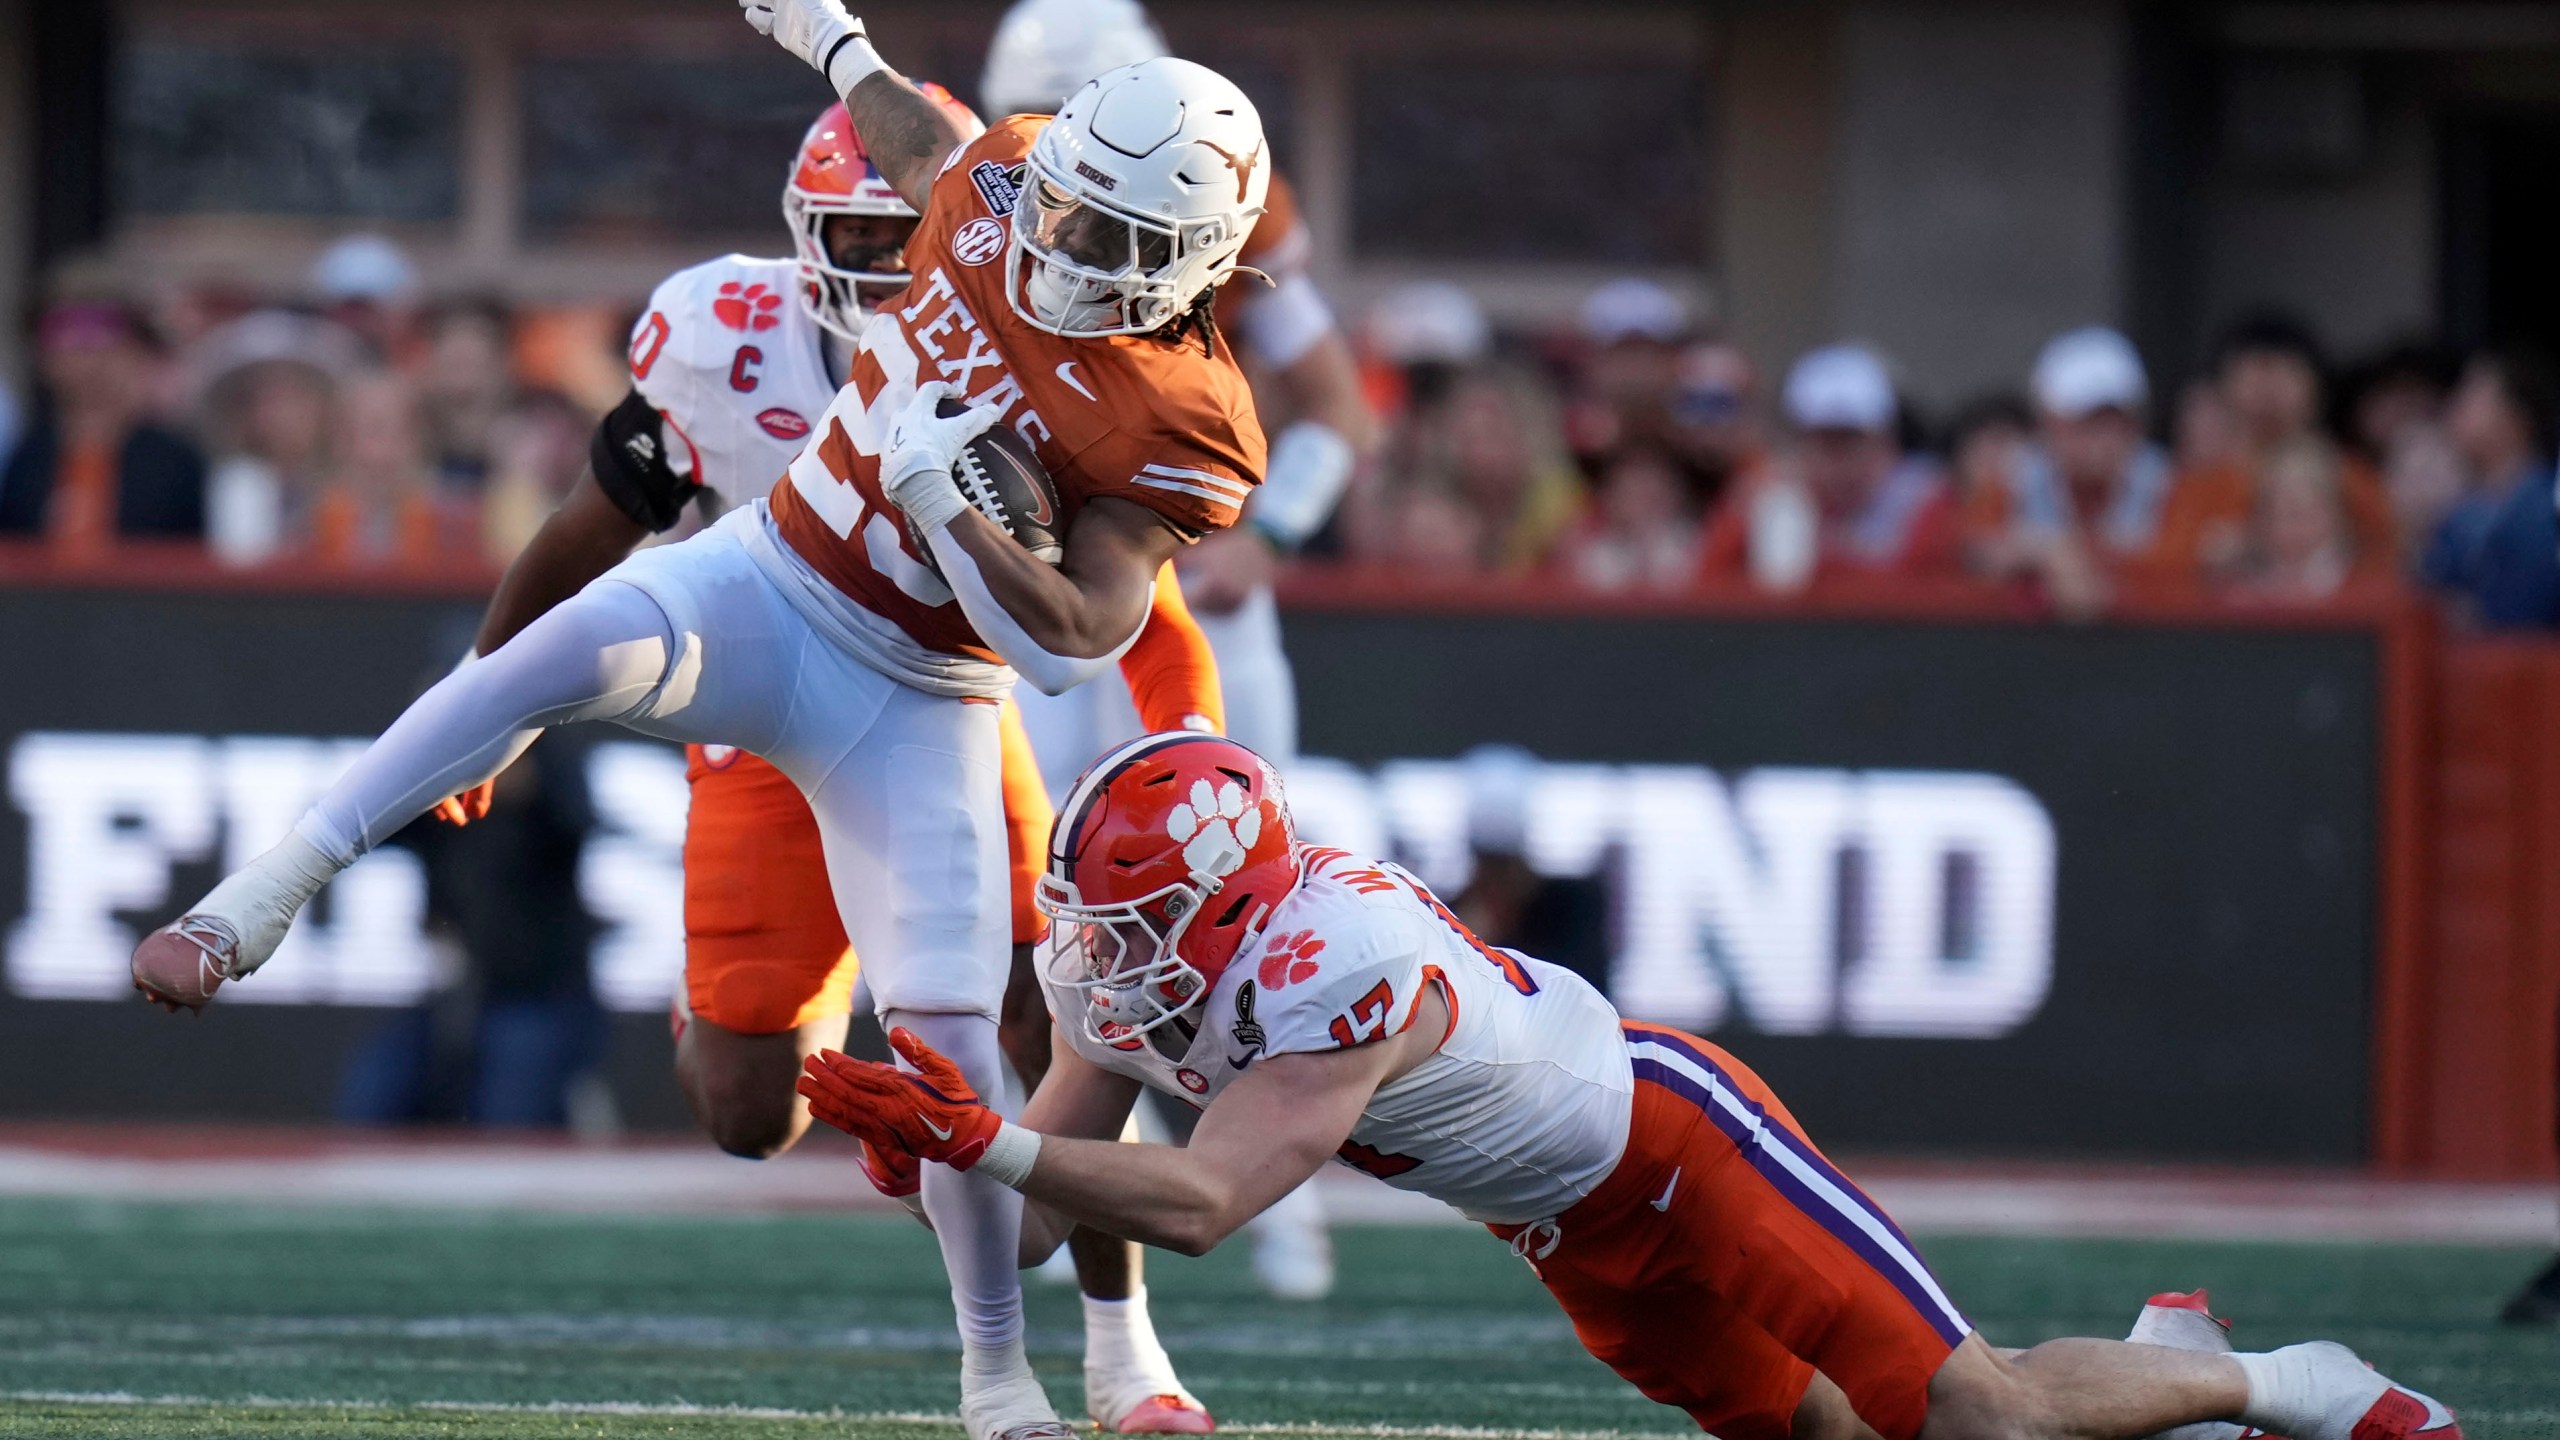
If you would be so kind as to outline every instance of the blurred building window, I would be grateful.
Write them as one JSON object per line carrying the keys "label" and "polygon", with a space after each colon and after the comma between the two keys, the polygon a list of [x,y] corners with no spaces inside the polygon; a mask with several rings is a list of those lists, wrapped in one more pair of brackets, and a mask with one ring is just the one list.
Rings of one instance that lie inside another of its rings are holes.
{"label": "blurred building window", "polygon": [[1353,244],[1361,257],[1641,265],[1696,265],[1703,249],[1704,103],[1697,75],[1683,63],[1523,58],[1475,61],[1416,55],[1365,60],[1355,70]]}
{"label": "blurred building window", "polygon": [[413,47],[309,52],[170,39],[136,44],[119,60],[114,97],[115,199],[126,214],[275,214],[429,221],[455,216],[460,190],[461,63],[457,56]]}
{"label": "blurred building window", "polygon": [[704,57],[548,56],[529,59],[524,74],[524,220],[530,236],[541,240],[727,236],[758,228],[780,233],[780,194],[801,138],[829,101],[826,84],[805,65],[775,48]]}

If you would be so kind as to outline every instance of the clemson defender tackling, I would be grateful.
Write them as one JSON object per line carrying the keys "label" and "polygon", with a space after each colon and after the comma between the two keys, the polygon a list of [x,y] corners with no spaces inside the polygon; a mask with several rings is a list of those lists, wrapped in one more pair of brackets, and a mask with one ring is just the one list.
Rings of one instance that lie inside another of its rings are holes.
{"label": "clemson defender tackling", "polygon": [[[1053,1069],[1016,1124],[978,1102],[963,1075],[912,1033],[891,1036],[913,1072],[822,1051],[800,1082],[816,1116],[878,1146],[995,1178],[1026,1196],[1024,1258],[1046,1254],[1074,1222],[1196,1255],[1333,1158],[1450,1204],[1509,1242],[1566,1310],[1586,1348],[1643,1391],[1726,1440],[2091,1436],[2236,1435],[2240,1424],[2299,1440],[2459,1440],[2451,1412],[2323,1341],[2254,1354],[2212,1353],[2222,1347],[2066,1338],[2019,1352],[1996,1351],[1971,1329],[1901,1231],[1816,1148],[1764,1082],[1719,1047],[1666,1027],[1628,1022],[1574,973],[1479,941],[1420,882],[1394,865],[1298,844],[1276,773],[1228,739],[1177,733],[1141,737],[1099,760],[1069,792],[1049,847],[1039,902],[1058,924],[1039,967],[1058,1025]],[[1188,1148],[1109,1144],[1142,1086],[1205,1108]],[[2145,1311],[2146,1323],[2181,1313],[2166,1295]]]}
{"label": "clemson defender tackling", "polygon": [[[630,337],[631,392],[597,429],[587,473],[502,579],[475,642],[486,655],[706,500],[737,506],[763,499],[847,377],[862,326],[879,303],[908,284],[903,251],[920,217],[871,162],[841,102],[812,123],[791,163],[781,206],[797,252],[788,258],[720,257],[675,274],[657,287]],[[676,1006],[676,1079],[700,1125],[725,1151],[760,1160],[787,1150],[807,1128],[806,1104],[792,1089],[803,1056],[844,1042],[859,968],[830,892],[817,826],[799,789],[772,765],[725,745],[688,746],[684,981]],[[1098,1425],[1114,1433],[1207,1432],[1215,1422],[1178,1379],[1150,1323],[1135,1245],[1088,1231],[1069,1239],[1086,1304],[1086,1405]],[[1224,728],[1217,669],[1176,585],[1159,583],[1148,623],[1119,666],[1151,728]],[[1002,789],[1013,878],[1014,985],[1030,985],[1029,948],[1047,929],[1031,898],[1053,809],[1014,702],[1001,715]],[[491,784],[437,807],[458,824],[486,812]],[[937,85],[921,85],[974,139],[985,127]],[[1034,1085],[1047,1060],[1044,1011],[1037,1067],[1023,1063],[1016,1034],[1006,1036],[1016,1070]],[[874,1178],[890,1194],[913,1196],[913,1170]]]}
{"label": "clemson defender tackling", "polygon": [[[300,908],[332,875],[442,798],[479,786],[550,724],[602,719],[686,743],[733,745],[770,761],[810,802],[837,911],[887,1023],[933,1040],[984,1093],[1004,1093],[997,1024],[1011,940],[999,771],[999,706],[1018,675],[1057,692],[1108,670],[1139,636],[1160,571],[1185,542],[1232,524],[1264,467],[1264,441],[1240,373],[1208,312],[1260,212],[1268,169],[1259,119],[1241,92],[1211,71],[1173,59],[1130,66],[1089,83],[1054,118],[1016,117],[972,140],[952,114],[889,68],[834,0],[743,0],[748,21],[827,74],[883,177],[922,217],[906,249],[912,279],[864,327],[850,375],[768,501],[735,510],[699,536],[633,555],[422,696],[279,843],[136,948],[136,981],[188,1004],[265,963]],[[922,1175],[922,1200],[950,1272],[963,1343],[961,1413],[973,1440],[1041,1440],[1066,1434],[1026,1361],[1017,1273],[1020,1197],[992,1181],[935,1167]],[[1044,564],[961,489],[952,468],[972,440],[1000,422],[1034,452],[1056,482],[1062,557]]]}

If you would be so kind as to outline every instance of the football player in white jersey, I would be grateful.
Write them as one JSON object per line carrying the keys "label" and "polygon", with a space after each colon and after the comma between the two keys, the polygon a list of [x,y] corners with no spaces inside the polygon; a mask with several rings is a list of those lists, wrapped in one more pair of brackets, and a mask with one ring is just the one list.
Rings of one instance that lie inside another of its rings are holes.
{"label": "football player in white jersey", "polygon": [[[1024,1258],[1046,1254],[1070,1221],[1198,1255],[1332,1158],[1449,1204],[1509,1242],[1562,1304],[1591,1353],[1722,1440],[2139,1437],[2202,1422],[2314,1440],[2458,1440],[2452,1413],[2324,1341],[2250,1355],[2087,1338],[1999,1352],[1972,1330],[1899,1228],[1816,1148],[1765,1083],[1718,1046],[1666,1027],[1625,1022],[1593,987],[1563,968],[1481,942],[1416,878],[1393,865],[1297,844],[1277,774],[1258,755],[1217,736],[1143,736],[1101,759],[1070,790],[1050,845],[1041,903],[1059,924],[1042,962],[1061,1054],[1017,1124],[978,1103],[960,1074],[912,1034],[891,1037],[912,1071],[822,1052],[800,1082],[818,1117],[877,1145],[993,1177],[1025,1194]],[[1142,1086],[1205,1109],[1187,1148],[1109,1144]]]}
{"label": "football player in white jersey", "polygon": [[[1265,216],[1240,258],[1270,283],[1230,285],[1220,299],[1220,318],[1241,340],[1259,407],[1274,436],[1265,480],[1246,508],[1244,523],[1185,551],[1176,566],[1187,601],[1217,660],[1229,734],[1288,772],[1297,754],[1298,703],[1271,584],[1276,566],[1324,527],[1356,469],[1376,449],[1380,429],[1362,393],[1355,358],[1309,268],[1315,242],[1283,174],[1275,174]],[[1108,69],[1169,53],[1161,33],[1138,0],[1017,0],[999,23],[982,72],[980,96],[992,114],[1048,113],[1084,81]],[[1061,782],[1103,751],[1147,729],[1127,688],[1109,678],[1057,697],[1025,696],[1021,705],[1034,748],[1053,762],[1051,776]],[[1333,1262],[1318,1190],[1310,1185],[1256,1217],[1251,1232],[1255,1270],[1267,1291],[1281,1298],[1319,1299],[1332,1288]]]}
{"label": "football player in white jersey", "polygon": [[[689,504],[749,505],[765,497],[835,398],[872,309],[908,284],[903,251],[920,218],[871,161],[840,102],[813,121],[792,162],[781,205],[798,253],[781,259],[728,255],[676,273],[658,286],[630,338],[631,393],[598,427],[586,476],[503,578],[476,639],[476,653],[492,653],[546,611],[676,524]],[[796,788],[769,764],[724,745],[689,746],[686,857],[686,971],[676,1010],[676,1079],[698,1121],[725,1151],[764,1159],[791,1147],[808,1122],[792,1083],[805,1054],[844,1043],[858,966],[834,909],[814,822]],[[1215,1424],[1179,1380],[1151,1325],[1134,1244],[1083,1231],[1070,1241],[1087,1319],[1086,1406],[1100,1427],[1116,1433],[1205,1433]],[[1210,665],[1180,663],[1204,645],[1169,586],[1122,665],[1127,687],[1151,712],[1193,716],[1218,707],[1186,689],[1215,684]],[[1035,763],[1008,708],[1003,762],[1008,831],[1031,865],[1016,867],[1018,968],[1029,983],[1026,946],[1041,930],[1036,914],[1023,918],[1052,811]],[[488,784],[438,807],[444,817],[463,824],[489,806]],[[985,127],[937,84],[920,85],[973,137]],[[1016,1063],[1031,1084],[1045,1068],[1046,1012],[1041,1014],[1038,1064]],[[912,1180],[881,1176],[905,1198]]]}
{"label": "football player in white jersey", "polygon": [[[1002,702],[1020,678],[1055,693],[1109,671],[1142,637],[1162,569],[1189,543],[1232,525],[1263,472],[1267,448],[1240,368],[1214,323],[1214,299],[1261,214],[1269,158],[1258,114],[1231,81],[1181,60],[1146,61],[1095,79],[1052,118],[1016,117],[978,136],[888,65],[837,0],[740,0],[745,20],[828,77],[886,180],[920,215],[905,251],[911,278],[863,327],[850,375],[769,497],[680,542],[641,550],[421,696],[315,803],[288,835],[136,947],[132,973],[145,995],[195,1007],[272,959],[300,909],[337,873],[443,798],[481,785],[551,725],[601,719],[674,741],[733,746],[769,761],[808,801],[836,909],[884,1021],[927,1037],[991,1095],[1008,1087],[998,1030],[1013,932],[1000,772]],[[927,1167],[919,1191],[950,1276],[962,1343],[959,1411],[972,1440],[1066,1440],[1063,1425],[1026,1357],[1017,1257],[1021,1197],[986,1179]],[[1033,450],[1055,487],[1034,513],[964,488],[954,469],[969,443],[1001,422]],[[1048,526],[1061,548],[1046,560],[1015,539],[1016,526]]]}

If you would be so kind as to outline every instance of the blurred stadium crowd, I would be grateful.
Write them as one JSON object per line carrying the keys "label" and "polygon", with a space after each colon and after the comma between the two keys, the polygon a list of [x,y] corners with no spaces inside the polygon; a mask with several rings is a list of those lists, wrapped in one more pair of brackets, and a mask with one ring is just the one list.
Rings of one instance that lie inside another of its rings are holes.
{"label": "blurred stadium crowd", "polygon": [[[2095,326],[2054,335],[2014,388],[1932,416],[1908,403],[1892,356],[1850,340],[1795,357],[1747,354],[1663,288],[1629,277],[1593,289],[1570,327],[1544,334],[1501,334],[1463,288],[1427,281],[1388,291],[1351,325],[1388,439],[1309,558],[1420,579],[1514,578],[1622,594],[1794,592],[1821,580],[1855,583],[1878,600],[1972,584],[2077,619],[2152,595],[2211,597],[2235,605],[2314,605],[2419,585],[2489,627],[2560,624],[2560,535],[2554,535],[2553,462],[2560,395],[2549,361],[2519,348],[2453,355],[2420,340],[2339,363],[2301,323],[2273,311],[2237,318],[2191,374],[2153,374],[2125,337]],[[200,289],[152,298],[66,284],[33,320],[34,394],[0,399],[0,540],[107,568],[198,543],[225,567],[311,567],[388,576],[482,572],[505,564],[579,475],[593,418],[623,393],[621,342],[631,315],[614,302],[518,311],[481,298],[423,296],[411,261],[388,239],[356,234],[327,250],[295,297]]]}

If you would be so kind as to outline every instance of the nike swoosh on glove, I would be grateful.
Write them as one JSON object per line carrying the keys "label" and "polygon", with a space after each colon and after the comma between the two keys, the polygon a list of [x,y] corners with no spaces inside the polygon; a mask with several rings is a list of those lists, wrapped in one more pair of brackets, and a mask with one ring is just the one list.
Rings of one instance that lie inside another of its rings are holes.
{"label": "nike swoosh on glove", "polygon": [[796,1089],[809,1100],[813,1117],[862,1139],[865,1145],[967,1170],[977,1163],[1004,1123],[999,1115],[980,1098],[956,1066],[902,1026],[890,1032],[890,1045],[915,1069],[913,1073],[826,1049],[807,1059]]}
{"label": "nike swoosh on glove", "polygon": [[939,413],[942,402],[962,399],[957,385],[939,380],[922,384],[894,419],[883,450],[878,474],[887,497],[926,534],[949,524],[967,506],[954,473],[963,450],[995,424],[1002,412],[998,407],[973,405],[947,416]]}

